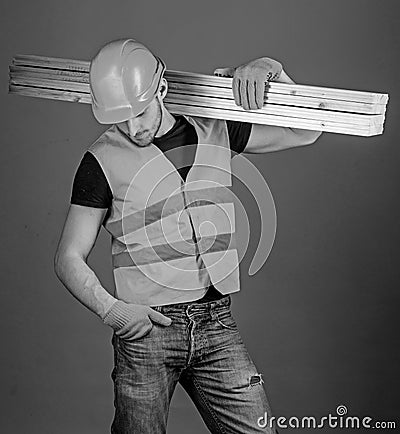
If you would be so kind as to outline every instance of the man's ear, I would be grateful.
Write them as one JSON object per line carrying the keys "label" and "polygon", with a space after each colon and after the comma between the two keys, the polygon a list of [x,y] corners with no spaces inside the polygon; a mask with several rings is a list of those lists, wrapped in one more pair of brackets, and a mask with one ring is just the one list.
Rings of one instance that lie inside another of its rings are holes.
{"label": "man's ear", "polygon": [[161,99],[164,99],[167,94],[168,90],[168,85],[167,80],[163,77],[161,80],[160,84],[159,89],[158,91]]}

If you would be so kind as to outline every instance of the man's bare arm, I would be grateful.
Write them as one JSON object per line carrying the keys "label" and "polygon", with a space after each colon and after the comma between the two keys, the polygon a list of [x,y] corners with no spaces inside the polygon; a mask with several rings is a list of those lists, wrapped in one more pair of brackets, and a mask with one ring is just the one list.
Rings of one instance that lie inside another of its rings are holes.
{"label": "man's bare arm", "polygon": [[101,284],[94,272],[87,264],[87,258],[91,251],[94,245],[107,209],[103,209],[81,206],[72,204],[69,209],[54,260],[54,265],[55,271],[60,280],[73,296],[94,313],[103,318],[112,305],[117,301]]}
{"label": "man's bare arm", "polygon": [[135,340],[149,333],[153,326],[153,322],[167,326],[171,324],[171,319],[167,317],[148,306],[129,303],[114,298],[101,284],[94,272],[87,264],[87,258],[94,245],[107,210],[71,204],[54,260],[55,272],[64,285],[74,297],[103,320],[103,322],[113,328],[118,336],[127,340]]}

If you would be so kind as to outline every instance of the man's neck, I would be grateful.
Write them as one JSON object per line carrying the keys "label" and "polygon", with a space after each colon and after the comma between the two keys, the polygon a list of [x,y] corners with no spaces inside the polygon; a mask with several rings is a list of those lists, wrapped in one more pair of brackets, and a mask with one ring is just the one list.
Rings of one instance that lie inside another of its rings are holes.
{"label": "man's neck", "polygon": [[162,121],[157,133],[155,137],[157,138],[161,137],[167,133],[174,125],[176,121],[175,117],[162,105],[161,107],[162,109]]}

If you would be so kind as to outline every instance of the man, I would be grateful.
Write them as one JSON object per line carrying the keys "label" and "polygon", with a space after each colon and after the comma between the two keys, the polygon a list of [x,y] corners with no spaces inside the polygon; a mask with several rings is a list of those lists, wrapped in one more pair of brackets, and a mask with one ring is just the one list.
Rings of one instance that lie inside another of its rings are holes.
{"label": "man", "polygon": [[[169,86],[163,75],[166,65],[142,44],[131,39],[112,41],[101,49],[91,63],[90,80],[94,115],[100,123],[111,125],[86,152],[75,176],[70,207],[55,258],[55,271],[68,290],[82,303],[113,329],[115,413],[111,433],[165,433],[170,401],[178,380],[192,398],[211,433],[237,433],[276,432],[259,426],[256,421],[266,413],[271,415],[262,379],[246,350],[230,310],[230,294],[239,290],[238,258],[234,244],[234,209],[226,189],[231,183],[230,163],[233,152],[265,153],[313,143],[320,136],[318,132],[184,116],[173,116],[163,104]],[[262,108],[265,81],[273,77],[280,82],[293,83],[276,60],[260,58],[235,69],[233,83],[234,100],[245,109]],[[86,262],[102,224],[111,235],[114,279],[116,286],[115,298],[104,288]]]}

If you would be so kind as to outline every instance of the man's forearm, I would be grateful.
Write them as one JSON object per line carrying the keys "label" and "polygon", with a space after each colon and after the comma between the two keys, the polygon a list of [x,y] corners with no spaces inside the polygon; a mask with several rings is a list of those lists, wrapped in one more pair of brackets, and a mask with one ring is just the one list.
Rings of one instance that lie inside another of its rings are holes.
{"label": "man's forearm", "polygon": [[103,319],[106,313],[117,300],[104,289],[94,272],[86,263],[83,259],[78,256],[66,256],[55,259],[55,271],[58,277],[71,294],[90,310]]}

